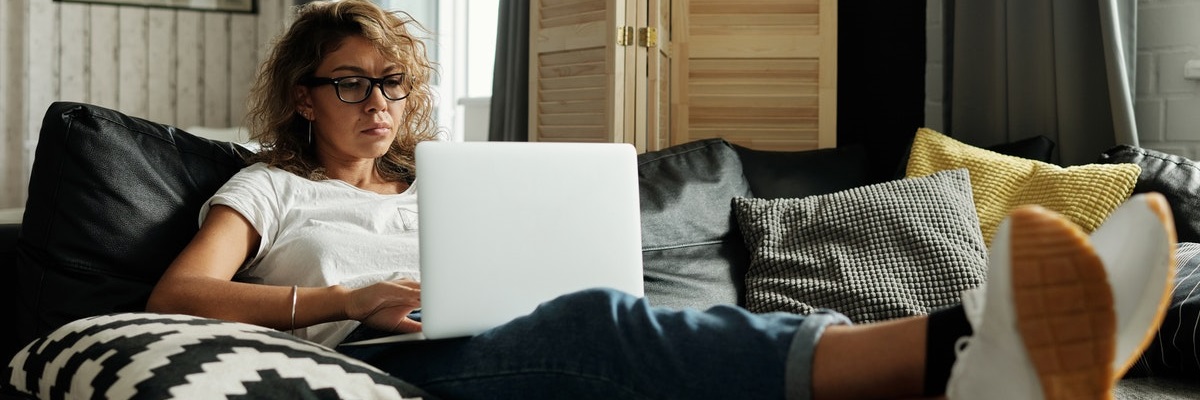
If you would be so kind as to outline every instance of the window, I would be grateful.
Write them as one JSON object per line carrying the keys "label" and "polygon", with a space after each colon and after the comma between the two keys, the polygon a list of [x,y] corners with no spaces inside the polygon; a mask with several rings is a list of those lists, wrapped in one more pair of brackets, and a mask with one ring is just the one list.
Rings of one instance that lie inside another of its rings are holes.
{"label": "window", "polygon": [[499,4],[499,0],[374,0],[386,9],[405,11],[424,26],[433,37],[425,38],[430,58],[437,64],[438,76],[434,83],[434,90],[438,94],[436,116],[437,124],[448,131],[450,140],[486,141],[489,118]]}

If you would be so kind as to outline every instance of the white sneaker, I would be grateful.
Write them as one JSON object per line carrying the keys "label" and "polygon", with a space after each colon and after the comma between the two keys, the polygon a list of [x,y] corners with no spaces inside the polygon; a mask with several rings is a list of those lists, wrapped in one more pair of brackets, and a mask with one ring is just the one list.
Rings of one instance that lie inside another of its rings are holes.
{"label": "white sneaker", "polygon": [[1169,305],[1175,271],[1174,255],[1176,240],[1172,214],[1165,198],[1156,192],[1133,196],[1114,211],[1091,236],[1092,245],[1104,264],[1113,292],[1117,322],[1117,348],[1112,368],[1116,377],[1122,377],[1136,361],[1154,337]]}
{"label": "white sneaker", "polygon": [[1110,399],[1114,380],[1111,366],[1114,360],[1116,323],[1112,294],[1101,259],[1093,250],[1088,237],[1077,226],[1058,214],[1037,206],[1024,206],[1013,211],[1001,224],[994,237],[990,251],[987,284],[983,287],[964,293],[964,308],[975,332],[973,336],[960,340],[956,363],[953,367],[946,394],[949,399]]}

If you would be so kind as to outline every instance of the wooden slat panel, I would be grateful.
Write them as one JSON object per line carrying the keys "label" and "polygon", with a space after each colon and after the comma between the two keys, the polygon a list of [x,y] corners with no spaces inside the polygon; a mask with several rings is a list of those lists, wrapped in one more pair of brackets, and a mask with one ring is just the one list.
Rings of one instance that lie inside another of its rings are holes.
{"label": "wooden slat panel", "polygon": [[602,56],[603,49],[585,49],[585,50],[545,54],[538,58],[539,85],[541,79],[601,76],[605,76],[607,66],[602,57],[597,59],[596,55]]}
{"label": "wooden slat panel", "polygon": [[819,101],[816,96],[769,96],[758,94],[704,96],[693,94],[691,98],[691,102],[693,109],[705,107],[719,107],[736,108],[740,107],[769,108],[791,108],[816,107]]}
{"label": "wooden slat panel", "polygon": [[542,52],[539,56],[539,65],[552,67],[562,65],[584,64],[595,63],[605,63],[605,50],[602,48],[588,48],[586,49],[577,49],[572,51],[556,52]]}
{"label": "wooden slat panel", "polygon": [[768,129],[783,132],[800,132],[808,130],[814,131],[819,128],[817,118],[813,112],[809,112],[810,117],[804,117],[800,115],[772,118],[752,118],[747,115],[730,116],[722,118],[716,115],[707,115],[699,118],[695,113],[689,122],[693,124],[692,129],[710,129],[725,130],[738,135],[748,134],[755,129]]}
{"label": "wooden slat panel", "polygon": [[538,9],[561,7],[571,4],[576,3],[583,1],[591,1],[589,0],[539,0],[537,4],[535,4],[539,6]]}
{"label": "wooden slat panel", "polygon": [[540,26],[543,28],[548,28],[588,22],[603,22],[606,17],[606,7],[605,0],[588,0],[584,1],[565,2],[561,4],[548,4],[543,2],[540,11]]}
{"label": "wooden slat panel", "polygon": [[192,11],[179,11],[176,17],[176,80],[175,85],[176,109],[175,124],[184,129],[203,124],[203,89],[202,85],[204,61],[203,44],[203,13]]}
{"label": "wooden slat panel", "polygon": [[203,81],[202,124],[211,127],[225,127],[230,125],[230,119],[228,103],[229,99],[229,73],[230,15],[223,13],[205,13],[203,21]]}
{"label": "wooden slat panel", "polygon": [[117,88],[119,81],[118,46],[118,24],[113,22],[118,20],[118,11],[116,6],[95,4],[90,6],[90,17],[91,35],[88,39],[90,75],[89,100],[92,104],[110,108],[118,108],[118,92]]}
{"label": "wooden slat panel", "polygon": [[782,129],[801,129],[816,128],[816,123],[819,115],[815,107],[804,107],[764,109],[757,107],[692,107],[693,113],[690,118],[692,123],[706,126],[719,127],[727,126],[732,127],[740,126],[753,127],[768,127]]}
{"label": "wooden slat panel", "polygon": [[660,75],[657,81],[659,98],[658,99],[658,114],[657,125],[658,131],[652,147],[647,149],[650,151],[659,150],[669,146],[672,135],[672,110],[670,93],[670,75],[672,71],[671,58],[660,54]]}
{"label": "wooden slat panel", "polygon": [[614,102],[623,95],[614,80],[623,60],[614,42],[617,27],[624,19],[625,1],[597,0],[538,0],[530,3],[530,71],[529,140],[534,141],[611,141],[613,125],[622,119]]}
{"label": "wooden slat panel", "polygon": [[789,127],[784,129],[768,126],[709,126],[695,129],[695,133],[708,133],[701,136],[710,137],[717,135],[732,140],[772,141],[779,142],[792,141],[815,142],[818,135],[818,130],[815,123],[810,127],[801,128]]}
{"label": "wooden slat panel", "polygon": [[716,77],[746,76],[755,76],[768,78],[773,77],[804,76],[810,76],[815,78],[820,64],[816,61],[809,59],[761,59],[752,61],[732,59],[699,59],[693,56],[690,64],[693,71],[689,72],[689,76],[699,77],[707,71],[716,71]]}
{"label": "wooden slat panel", "polygon": [[816,138],[819,97],[817,61],[802,59],[774,60],[752,59],[694,59],[690,66],[688,83],[689,133],[693,140],[710,135],[719,135],[733,141],[791,148],[810,147]]}
{"label": "wooden slat panel", "polygon": [[59,70],[58,99],[65,101],[88,102],[88,97],[87,57],[88,47],[87,41],[79,39],[89,37],[90,21],[87,14],[89,6],[79,3],[64,3],[59,10],[59,15],[61,23],[59,47]]}
{"label": "wooden slat panel", "polygon": [[233,14],[230,21],[231,35],[229,52],[230,56],[229,88],[228,109],[229,117],[228,126],[237,126],[244,125],[244,118],[246,110],[246,99],[254,78],[257,62],[256,55],[258,44],[250,38],[257,38],[257,25],[253,15],[241,14]]}
{"label": "wooden slat panel", "polygon": [[540,132],[539,141],[562,141],[585,142],[606,142],[610,140],[610,132],[603,126],[544,126],[539,128]]}
{"label": "wooden slat panel", "polygon": [[602,99],[600,100],[566,101],[539,103],[539,107],[542,112],[549,114],[588,113],[595,113],[602,114],[605,110],[606,102]]}
{"label": "wooden slat panel", "polygon": [[[593,14],[597,12],[603,13],[606,9],[605,0],[584,0],[580,1],[574,1],[557,3],[553,2],[541,2],[540,15],[543,20],[555,19],[573,15],[586,14]],[[601,17],[595,21],[602,21],[604,17]]]}
{"label": "wooden slat panel", "polygon": [[175,11],[166,9],[150,9],[148,16],[149,21],[148,32],[148,53],[149,65],[153,66],[147,70],[148,95],[149,101],[148,118],[152,121],[169,124],[175,124],[177,99],[176,82],[177,71],[170,61],[175,60],[176,28]]}
{"label": "wooden slat panel", "polygon": [[596,11],[587,13],[567,16],[556,18],[543,18],[541,21],[540,27],[545,29],[568,26],[578,24],[582,24],[594,22],[603,21],[606,15],[605,11]]}
{"label": "wooden slat panel", "polygon": [[256,72],[259,64],[266,59],[273,43],[275,38],[283,32],[287,24],[285,17],[286,12],[288,8],[280,4],[285,0],[259,0],[259,7],[257,19],[258,25],[256,32],[258,47],[254,64]]}
{"label": "wooden slat panel", "polygon": [[768,95],[807,95],[816,96],[818,92],[818,86],[816,82],[809,82],[796,80],[790,81],[780,81],[775,84],[750,81],[743,81],[739,82],[734,80],[717,82],[713,81],[702,82],[692,81],[690,88],[692,94],[697,96],[714,95],[735,95],[745,93],[760,93]]}
{"label": "wooden slat panel", "polygon": [[[258,14],[239,14],[40,0],[0,1],[0,43],[9,44],[0,56],[0,125],[5,138],[0,145],[0,208],[23,205],[27,180],[43,115],[49,103],[60,100],[85,102],[180,126],[207,125],[222,127],[242,123],[230,116],[242,112],[234,108],[249,88],[247,81],[253,77],[260,55],[291,19],[292,0],[259,0]],[[230,30],[237,30],[238,42],[231,42]]]}
{"label": "wooden slat panel", "polygon": [[148,49],[147,29],[148,25],[148,9],[143,7],[118,7],[118,39],[119,43],[118,52],[118,79],[117,92],[118,110],[131,115],[147,119],[149,113],[148,84],[147,85],[148,67],[147,53]]}
{"label": "wooden slat panel", "polygon": [[818,36],[819,28],[815,26],[786,25],[782,26],[760,25],[710,25],[708,26],[696,26],[691,29],[693,35],[700,36],[721,36],[750,37],[742,39],[749,41],[753,41],[755,37],[781,37],[804,36],[813,37]]}
{"label": "wooden slat panel", "polygon": [[767,137],[775,139],[785,139],[793,135],[807,135],[811,132],[812,137],[816,137],[817,123],[817,118],[808,118],[789,121],[763,121],[757,124],[745,124],[737,120],[724,121],[720,124],[709,124],[697,127],[697,131],[720,131],[729,132],[739,137]]}
{"label": "wooden slat panel", "polygon": [[653,0],[650,5],[649,25],[657,27],[658,31],[659,45],[655,48],[650,49],[650,54],[648,58],[648,84],[650,88],[651,97],[647,101],[647,105],[651,110],[648,121],[646,151],[655,151],[669,146],[672,134],[672,118],[671,76],[673,69],[673,57],[672,24],[673,2],[668,0]]}
{"label": "wooden slat panel", "polygon": [[599,140],[608,135],[606,125],[608,119],[606,101],[609,97],[609,78],[605,75],[604,48],[592,48],[572,51],[545,53],[538,57],[539,71],[537,99],[537,113],[534,122],[539,135],[537,140]]}
{"label": "wooden slat panel", "polygon": [[679,0],[672,2],[671,22],[672,56],[674,60],[671,71],[670,93],[671,113],[671,135],[669,139],[671,145],[685,143],[693,140],[690,134],[690,127],[687,121],[690,115],[689,92],[690,69],[693,62],[690,51],[691,42],[690,35],[690,20],[692,15],[690,1]]}
{"label": "wooden slat panel", "polygon": [[824,149],[837,146],[837,95],[838,35],[837,25],[838,17],[838,0],[822,0],[820,10],[821,40],[820,77],[820,111],[819,146]]}
{"label": "wooden slat panel", "polygon": [[596,75],[584,75],[561,77],[548,77],[541,79],[540,83],[543,90],[550,90],[586,87],[600,87],[604,85],[606,81],[606,76],[598,74]]}
{"label": "wooden slat panel", "polygon": [[553,67],[547,66],[543,66],[539,71],[543,78],[575,77],[578,76],[591,76],[606,71],[606,66],[601,63],[593,63],[589,64],[580,64],[559,66]]}
{"label": "wooden slat panel", "polygon": [[810,27],[815,28],[819,26],[819,14],[761,14],[737,13],[735,14],[700,14],[692,15],[689,20],[691,30],[707,28],[713,26],[781,26]]}
{"label": "wooden slat panel", "polygon": [[696,58],[811,58],[815,59],[821,56],[821,42],[819,37],[812,37],[799,36],[794,35],[761,35],[747,38],[724,35],[693,35],[691,39],[693,44],[692,49],[692,56]]}
{"label": "wooden slat panel", "polygon": [[539,123],[542,127],[565,126],[602,126],[605,122],[603,114],[593,113],[591,114],[545,114],[540,118]]}
{"label": "wooden slat panel", "polygon": [[795,13],[799,14],[810,13],[817,13],[820,7],[820,0],[782,0],[748,1],[700,0],[692,0],[690,6],[692,14],[729,14],[744,13],[750,10],[763,14],[778,14]]}
{"label": "wooden slat panel", "polygon": [[569,50],[592,47],[603,48],[607,42],[613,29],[604,22],[591,22],[579,24],[555,27],[539,30],[536,34],[535,38],[541,53]]}
{"label": "wooden slat panel", "polygon": [[15,49],[11,44],[17,41],[14,39],[23,27],[20,13],[12,11],[19,4],[13,3],[0,4],[0,43],[4,43],[9,50],[0,53],[0,168],[0,208],[17,207],[21,202],[20,169],[9,166],[21,166],[20,153],[23,137],[20,133],[24,127],[24,114],[19,111],[20,98],[17,90],[10,88],[10,81],[16,81],[10,77],[19,76],[14,70],[18,68],[19,55],[23,53],[23,48],[18,44]]}
{"label": "wooden slat panel", "polygon": [[602,86],[598,88],[587,88],[556,90],[545,90],[541,91],[541,101],[546,102],[570,101],[589,100],[598,100],[606,98],[606,92]]}
{"label": "wooden slat panel", "polygon": [[836,133],[831,129],[835,114],[836,81],[831,88],[827,80],[837,76],[829,71],[836,66],[836,0],[755,0],[743,2],[727,2],[716,0],[684,0],[682,10],[685,30],[681,31],[679,48],[687,52],[686,76],[676,76],[676,87],[679,124],[686,127],[678,136],[686,141],[715,137],[758,148],[781,149],[804,149],[834,145]]}
{"label": "wooden slat panel", "polygon": [[563,27],[574,25],[593,23],[603,24],[608,16],[604,1],[578,1],[553,5],[548,5],[543,2],[536,26],[545,29]]}
{"label": "wooden slat panel", "polygon": [[[40,127],[40,122],[48,106],[59,98],[59,35],[56,3],[44,1],[26,3],[26,24],[27,34],[24,38],[28,60],[43,60],[38,66],[27,66],[24,71],[23,82],[29,90],[22,102],[25,109],[26,125]],[[34,129],[25,129],[19,135],[19,159],[21,163],[18,184],[24,193],[30,175],[35,148],[39,132]]]}

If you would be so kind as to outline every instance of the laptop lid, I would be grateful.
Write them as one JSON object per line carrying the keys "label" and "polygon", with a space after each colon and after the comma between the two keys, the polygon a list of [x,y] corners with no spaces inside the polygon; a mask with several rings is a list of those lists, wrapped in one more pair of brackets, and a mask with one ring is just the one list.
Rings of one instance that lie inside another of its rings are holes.
{"label": "laptop lid", "polygon": [[423,336],[432,339],[473,335],[531,312],[537,305],[561,295],[592,287],[608,287],[643,296],[639,198],[636,152],[629,144],[518,142],[424,142],[417,145],[418,194]]}

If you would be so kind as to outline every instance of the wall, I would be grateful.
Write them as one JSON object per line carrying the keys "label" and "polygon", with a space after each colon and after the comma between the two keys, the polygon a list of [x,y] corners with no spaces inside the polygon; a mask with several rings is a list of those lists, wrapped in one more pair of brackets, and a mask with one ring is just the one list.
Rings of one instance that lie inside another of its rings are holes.
{"label": "wall", "polygon": [[1138,51],[1135,108],[1140,146],[1200,160],[1200,80],[1184,80],[1184,66],[1187,60],[1200,60],[1200,0],[1139,0],[1137,44]]}
{"label": "wall", "polygon": [[0,6],[0,40],[6,51],[0,55],[0,138],[0,208],[24,206],[27,183],[42,117],[47,106],[54,101],[77,101],[100,105],[150,120],[186,128],[194,126],[223,127],[242,125],[245,98],[258,64],[273,37],[284,29],[290,17],[292,0],[258,0],[258,13],[247,14],[61,2],[50,0],[4,0]]}
{"label": "wall", "polygon": [[926,0],[843,0],[839,2],[838,19],[837,146],[861,145],[866,148],[874,171],[894,171],[916,132],[923,124],[926,47]]}

